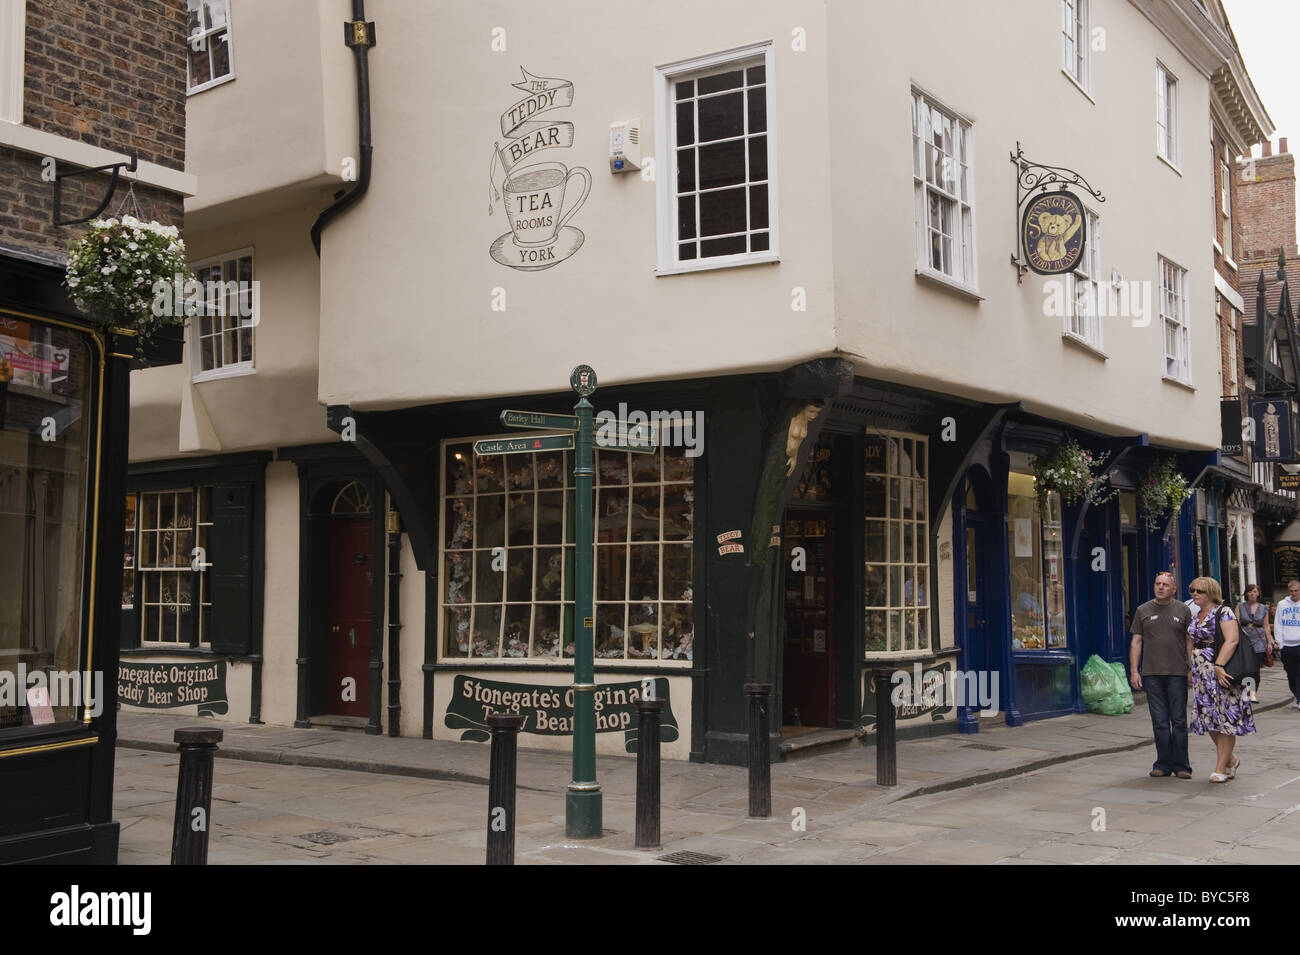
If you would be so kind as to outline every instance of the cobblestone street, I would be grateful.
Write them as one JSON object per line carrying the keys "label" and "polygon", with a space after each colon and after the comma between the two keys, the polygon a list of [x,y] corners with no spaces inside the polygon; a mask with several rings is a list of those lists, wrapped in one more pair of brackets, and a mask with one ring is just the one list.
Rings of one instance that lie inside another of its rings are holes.
{"label": "cobblestone street", "polygon": [[[1300,836],[1292,816],[1300,807],[1300,713],[1281,701],[1282,680],[1268,681],[1255,735],[1240,741],[1241,772],[1225,786],[1208,783],[1213,751],[1207,739],[1191,737],[1194,780],[1148,778],[1153,752],[1145,706],[1119,718],[1082,714],[1023,726],[900,744],[899,788],[891,791],[875,786],[875,750],[854,749],[773,766],[773,816],[763,820],[747,820],[745,768],[665,762],[661,851],[633,848],[634,760],[605,758],[600,763],[606,837],[590,843],[565,843],[562,794],[568,779],[568,755],[520,751],[516,847],[518,863],[640,864],[683,849],[715,856],[725,863],[937,863],[1294,864],[1300,860]],[[246,757],[216,759],[210,858],[211,864],[483,863],[488,790],[485,746],[231,725],[223,749]],[[119,744],[114,815],[122,824],[120,861],[126,865],[168,862],[178,757]],[[165,747],[176,718],[134,715],[123,721],[122,738],[132,745]],[[279,764],[314,750],[316,762],[360,766],[359,753],[391,773]],[[1041,769],[970,785],[966,781],[1044,761]]]}

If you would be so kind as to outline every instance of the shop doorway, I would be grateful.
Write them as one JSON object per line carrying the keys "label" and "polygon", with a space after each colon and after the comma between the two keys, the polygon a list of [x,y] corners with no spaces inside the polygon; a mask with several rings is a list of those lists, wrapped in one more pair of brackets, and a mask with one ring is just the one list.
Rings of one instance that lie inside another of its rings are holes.
{"label": "shop doorway", "polygon": [[[960,666],[963,671],[976,673],[976,680],[991,680],[996,672],[1001,687],[1003,629],[999,625],[1004,605],[1000,596],[1004,577],[999,572],[999,537],[1004,533],[1001,522],[993,517],[991,481],[983,468],[972,468],[968,474],[965,487],[960,546],[963,566],[957,590],[958,624],[962,653]],[[959,729],[963,732],[976,732],[979,724],[978,707],[961,707],[958,714]]]}
{"label": "shop doorway", "polygon": [[790,509],[785,512],[785,560],[784,564],[785,616],[783,707],[782,720],[787,737],[798,727],[831,727],[835,725],[834,663],[835,657],[834,528],[833,511],[826,509]]}
{"label": "shop doorway", "polygon": [[327,713],[331,715],[367,718],[370,714],[370,663],[372,643],[374,568],[372,514],[369,492],[363,483],[351,480],[335,493],[330,509],[328,569],[329,579],[329,607],[326,649],[328,665]]}

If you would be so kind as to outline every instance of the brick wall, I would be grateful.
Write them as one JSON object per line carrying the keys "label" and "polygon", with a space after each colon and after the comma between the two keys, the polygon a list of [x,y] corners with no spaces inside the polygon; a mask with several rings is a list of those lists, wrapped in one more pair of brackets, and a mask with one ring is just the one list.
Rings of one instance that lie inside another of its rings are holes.
{"label": "brick wall", "polygon": [[24,123],[46,131],[119,152],[137,151],[141,159],[177,169],[184,168],[186,85],[186,5],[184,0],[28,0],[26,20]]}
{"label": "brick wall", "polygon": [[1286,152],[1276,155],[1248,159],[1238,163],[1234,199],[1240,212],[1234,218],[1239,219],[1241,257],[1237,260],[1242,263],[1270,259],[1275,262],[1279,250],[1284,250],[1289,261],[1297,258],[1296,219],[1296,178],[1294,157]]}
{"label": "brick wall", "polygon": [[[119,153],[137,152],[139,159],[176,169],[184,169],[186,86],[186,0],[28,0],[26,9],[24,125]],[[53,227],[53,182],[43,179],[43,157],[0,147],[0,246],[50,257],[64,256],[70,239],[84,231],[85,226]],[[64,181],[62,215],[66,218],[91,214],[107,192],[108,176],[89,176]],[[135,192],[142,216],[178,226],[183,225],[183,200],[179,195],[138,185]],[[104,215],[115,214],[127,193],[124,179]]]}

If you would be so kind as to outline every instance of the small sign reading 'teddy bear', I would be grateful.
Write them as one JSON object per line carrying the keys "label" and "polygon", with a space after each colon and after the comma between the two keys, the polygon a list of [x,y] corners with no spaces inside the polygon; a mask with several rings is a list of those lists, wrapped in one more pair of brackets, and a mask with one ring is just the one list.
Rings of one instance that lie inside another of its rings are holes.
{"label": "small sign reading 'teddy bear'", "polygon": [[[552,267],[573,255],[583,245],[584,233],[567,223],[588,199],[593,179],[584,166],[567,167],[558,161],[535,161],[537,153],[556,148],[572,148],[575,128],[571,122],[539,117],[548,111],[573,105],[574,87],[570,80],[535,76],[522,68],[523,80],[511,85],[527,94],[500,115],[500,129],[504,140],[496,140],[489,172],[491,189],[489,215],[501,199],[510,230],[494,240],[489,250],[492,258],[501,265],[524,271],[538,271]],[[581,192],[573,202],[576,191],[568,188],[575,177],[582,181]],[[498,193],[496,176],[499,163],[505,176]],[[571,198],[568,210],[564,210],[566,195]]]}

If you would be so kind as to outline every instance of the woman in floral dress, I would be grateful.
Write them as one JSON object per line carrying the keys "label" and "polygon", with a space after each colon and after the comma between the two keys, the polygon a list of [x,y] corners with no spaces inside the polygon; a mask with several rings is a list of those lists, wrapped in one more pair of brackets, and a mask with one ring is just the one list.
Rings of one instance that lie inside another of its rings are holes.
{"label": "woman in floral dress", "polygon": [[[1250,700],[1243,695],[1243,687],[1227,676],[1222,664],[1231,659],[1239,638],[1238,625],[1231,609],[1222,605],[1222,591],[1214,578],[1198,577],[1189,586],[1196,606],[1188,629],[1194,643],[1191,661],[1194,703],[1190,730],[1197,735],[1209,734],[1216,746],[1217,758],[1215,770],[1210,777],[1211,783],[1224,783],[1235,777],[1240,761],[1233,753],[1237,736],[1255,732]],[[1224,643],[1215,656],[1216,612]]]}

